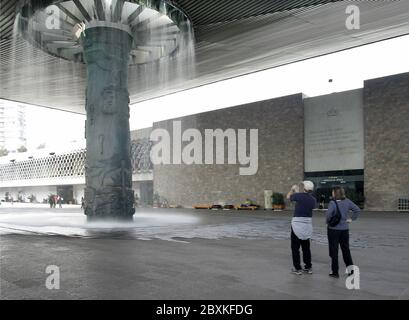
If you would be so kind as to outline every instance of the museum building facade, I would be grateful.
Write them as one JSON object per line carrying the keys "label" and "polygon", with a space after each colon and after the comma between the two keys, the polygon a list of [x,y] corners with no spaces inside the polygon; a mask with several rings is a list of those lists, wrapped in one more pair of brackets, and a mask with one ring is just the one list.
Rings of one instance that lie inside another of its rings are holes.
{"label": "museum building facade", "polygon": [[[132,132],[133,184],[141,206],[152,206],[156,199],[161,199],[174,206],[191,207],[198,204],[239,204],[249,199],[263,206],[266,189],[285,194],[293,184],[306,179],[315,182],[317,195],[329,201],[331,187],[342,184],[347,190],[348,196],[369,210],[398,211],[401,201],[409,198],[408,185],[409,179],[409,72],[365,81],[363,88],[315,97],[307,97],[301,93],[154,123],[152,127]],[[35,195],[37,200],[42,199],[50,193],[62,193],[73,202],[78,202],[83,195],[84,181],[85,149],[27,159],[0,159],[0,199],[4,201],[11,196],[15,199]],[[165,138],[157,132],[168,132],[169,153],[164,162],[164,149],[154,149]],[[254,166],[247,174],[243,174],[243,163]],[[156,152],[163,159],[158,161],[151,157]],[[245,158],[256,150],[257,158]],[[213,133],[211,144],[207,138],[209,132]],[[223,137],[218,141],[216,132]],[[251,138],[250,132],[258,134]]]}

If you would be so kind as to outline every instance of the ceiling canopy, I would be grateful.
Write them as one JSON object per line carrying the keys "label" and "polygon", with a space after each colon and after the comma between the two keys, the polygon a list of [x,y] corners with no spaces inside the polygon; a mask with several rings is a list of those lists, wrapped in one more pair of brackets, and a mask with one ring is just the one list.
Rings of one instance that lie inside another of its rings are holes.
{"label": "ceiling canopy", "polygon": [[[191,88],[257,71],[391,38],[409,34],[409,1],[355,1],[298,0],[174,0],[167,3],[177,8],[190,20],[194,31],[194,56],[184,57],[177,63],[162,66],[157,64],[130,66],[129,87],[132,103]],[[31,44],[20,36],[13,36],[16,12],[29,0],[0,0],[0,98],[80,113],[84,113],[85,80],[85,68],[83,64],[65,60],[47,53]],[[347,30],[345,23],[347,17],[346,8],[351,5],[357,5],[360,10],[360,30]],[[97,8],[103,0],[76,0],[72,2],[85,5],[86,1],[94,1]],[[65,1],[37,0],[42,2],[58,4]]]}

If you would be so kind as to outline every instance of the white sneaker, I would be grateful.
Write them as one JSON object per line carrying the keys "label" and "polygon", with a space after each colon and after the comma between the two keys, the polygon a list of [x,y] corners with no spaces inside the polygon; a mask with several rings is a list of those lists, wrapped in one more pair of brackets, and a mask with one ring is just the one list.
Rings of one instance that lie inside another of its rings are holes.
{"label": "white sneaker", "polygon": [[303,272],[308,274],[312,274],[313,272],[312,268],[305,268],[304,267]]}
{"label": "white sneaker", "polygon": [[302,275],[303,273],[301,269],[299,270],[297,270],[293,268],[291,271],[291,273],[298,275]]}

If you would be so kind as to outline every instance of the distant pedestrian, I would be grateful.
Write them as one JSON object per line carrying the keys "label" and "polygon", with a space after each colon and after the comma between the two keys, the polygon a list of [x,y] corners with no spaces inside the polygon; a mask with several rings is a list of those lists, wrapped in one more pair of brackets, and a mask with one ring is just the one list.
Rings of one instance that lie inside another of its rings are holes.
{"label": "distant pedestrian", "polygon": [[84,209],[85,207],[85,202],[84,197],[81,197],[81,209]]}
{"label": "distant pedestrian", "polygon": [[60,196],[58,196],[58,200],[59,208],[63,208],[62,207],[63,198]]}
{"label": "distant pedestrian", "polygon": [[[331,258],[331,267],[332,271],[329,275],[330,277],[339,278],[338,248],[341,247],[342,254],[346,267],[352,266],[353,264],[349,246],[349,225],[354,219],[355,221],[362,210],[350,200],[345,197],[345,190],[341,187],[335,187],[332,192],[333,199],[329,204],[326,214],[326,220],[328,227],[327,232],[328,236],[329,254]],[[348,217],[351,210],[352,212],[352,217]]]}
{"label": "distant pedestrian", "polygon": [[53,195],[50,195],[48,199],[48,201],[51,209],[52,207],[53,209],[54,204],[53,206],[54,202],[54,198]]}
{"label": "distant pedestrian", "polygon": [[[293,265],[292,273],[300,275],[304,272],[312,275],[312,261],[310,247],[310,240],[313,231],[312,224],[312,219],[313,209],[315,209],[317,205],[317,200],[312,194],[314,187],[313,181],[305,181],[298,186],[295,184],[287,195],[287,199],[291,201],[296,202],[294,214],[291,224],[291,245]],[[300,247],[302,248],[304,266],[303,270],[301,266]]]}

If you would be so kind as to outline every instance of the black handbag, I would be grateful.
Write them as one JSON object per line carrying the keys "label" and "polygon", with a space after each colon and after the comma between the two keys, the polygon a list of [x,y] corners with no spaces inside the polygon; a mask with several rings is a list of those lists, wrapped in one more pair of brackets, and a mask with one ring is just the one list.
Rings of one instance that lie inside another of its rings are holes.
{"label": "black handbag", "polygon": [[329,221],[328,224],[329,227],[336,227],[340,222],[342,218],[341,212],[340,212],[337,201],[335,200],[334,200],[336,207],[336,211],[335,215],[332,216]]}

